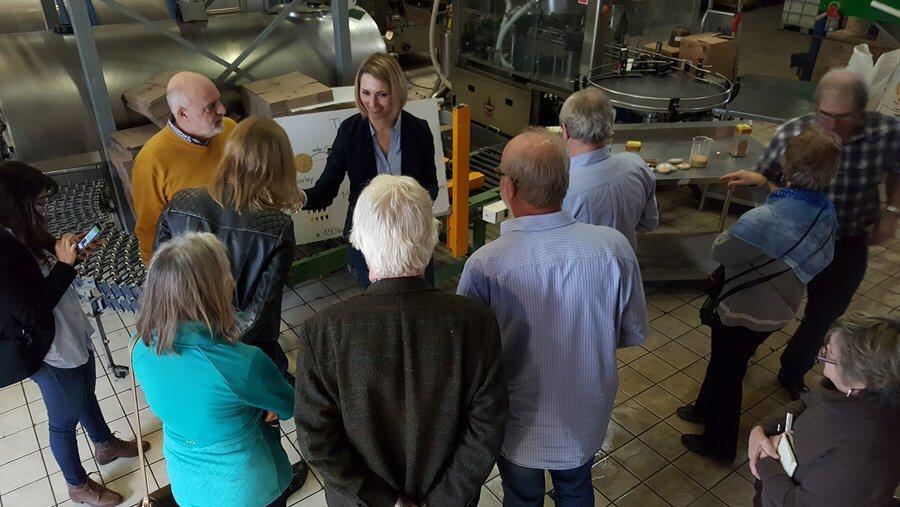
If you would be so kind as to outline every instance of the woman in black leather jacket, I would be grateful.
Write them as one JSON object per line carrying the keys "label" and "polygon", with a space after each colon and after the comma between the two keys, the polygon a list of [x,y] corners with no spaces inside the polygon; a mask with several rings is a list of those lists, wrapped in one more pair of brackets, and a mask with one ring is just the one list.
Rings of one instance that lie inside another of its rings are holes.
{"label": "woman in black leather jacket", "polygon": [[226,145],[225,152],[210,185],[206,188],[188,189],[177,193],[159,218],[155,247],[186,232],[209,232],[215,234],[227,248],[235,284],[234,305],[246,328],[241,341],[259,347],[272,359],[283,375],[287,373],[288,361],[279,343],[282,291],[292,262],[295,243],[293,221],[285,211],[295,211],[299,208],[300,196],[291,146],[286,133],[278,124],[269,118],[250,117],[240,122]]}
{"label": "woman in black leather jacket", "polygon": [[[427,122],[403,110],[407,97],[405,75],[396,60],[383,53],[374,53],[361,64],[356,77],[355,86],[356,104],[360,112],[341,122],[329,153],[324,171],[314,186],[304,190],[306,200],[303,208],[309,210],[324,209],[331,205],[338,193],[345,176],[350,180],[349,204],[344,233],[349,238],[355,204],[363,188],[378,174],[388,174],[409,176],[417,180],[429,193],[433,201],[437,197],[438,189],[435,155],[434,138]],[[364,288],[369,286],[368,269],[362,253],[349,246],[349,272]],[[434,286],[433,269],[430,263],[424,277]]]}

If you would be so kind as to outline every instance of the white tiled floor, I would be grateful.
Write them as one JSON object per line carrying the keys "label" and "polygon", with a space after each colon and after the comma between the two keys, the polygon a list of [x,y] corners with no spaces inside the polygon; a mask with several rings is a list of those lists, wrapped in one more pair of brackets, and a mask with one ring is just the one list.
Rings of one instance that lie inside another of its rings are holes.
{"label": "white tiled floor", "polygon": [[[730,467],[686,453],[679,440],[680,433],[700,429],[675,417],[675,408],[694,399],[705,372],[709,350],[708,328],[699,327],[697,311],[702,300],[700,292],[690,283],[647,284],[651,332],[643,346],[618,351],[620,383],[607,438],[593,471],[597,505],[649,506],[660,505],[750,505],[753,490],[744,450]],[[69,504],[65,482],[49,450],[46,411],[35,383],[29,381],[0,390],[0,507],[37,507]],[[340,271],[322,280],[313,280],[284,290],[281,342],[294,370],[297,339],[292,328],[326,306],[360,293],[351,279]],[[762,344],[745,378],[741,438],[745,439],[751,425],[788,399],[775,380],[780,353],[797,321]],[[900,241],[871,249],[870,268],[851,308],[883,313],[896,312],[900,304]],[[133,438],[133,403],[128,379],[117,379],[105,371],[107,357],[100,353],[96,393],[111,428],[123,438]],[[121,460],[98,468],[87,436],[79,429],[79,450],[86,468],[127,498],[126,506],[135,503],[140,495],[142,479],[135,460]],[[691,206],[692,200],[685,190],[660,191],[664,231],[691,231],[710,227],[717,217],[713,211],[698,212]],[[151,490],[169,483],[161,450],[161,423],[138,395],[144,436],[153,446],[145,458],[150,465],[149,479]],[[134,318],[129,315],[108,314],[101,317],[117,362],[125,360]],[[291,497],[289,504],[313,507],[325,505],[320,479],[313,473],[302,489]],[[495,468],[481,492],[480,506],[498,506],[502,501],[502,488]],[[295,431],[292,420],[282,422],[282,442],[292,461],[300,457],[294,443]],[[814,370],[807,382],[814,383],[819,376]],[[99,338],[95,336],[97,350],[102,350]],[[453,290],[454,281],[442,287]]]}

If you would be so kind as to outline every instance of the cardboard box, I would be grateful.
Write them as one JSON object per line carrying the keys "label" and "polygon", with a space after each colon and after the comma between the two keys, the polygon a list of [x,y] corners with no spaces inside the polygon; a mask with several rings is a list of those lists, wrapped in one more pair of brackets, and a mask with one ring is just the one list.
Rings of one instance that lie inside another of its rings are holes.
{"label": "cardboard box", "polygon": [[708,70],[721,74],[732,81],[737,75],[738,43],[733,37],[721,35],[716,33],[702,33],[683,37],[679,50],[679,57],[692,62],[696,65]]}
{"label": "cardboard box", "polygon": [[[663,43],[659,52],[661,54],[671,57],[679,57],[679,47],[672,46],[667,43]],[[643,46],[643,49],[656,53],[656,43],[648,43]]]}
{"label": "cardboard box", "polygon": [[127,107],[146,117],[160,127],[164,126],[170,115],[169,107],[166,101],[166,89],[168,82],[177,71],[169,69],[153,76],[141,84],[123,93],[122,97]]}
{"label": "cardboard box", "polygon": [[114,132],[110,135],[111,141],[107,151],[111,163],[117,171],[122,182],[127,196],[131,203],[132,191],[132,172],[135,158],[142,147],[152,136],[159,132],[160,128],[151,124]]}
{"label": "cardboard box", "polygon": [[258,81],[251,82],[241,85],[242,101],[247,115],[275,117],[290,115],[294,109],[332,101],[334,96],[331,88],[304,74],[295,71],[284,75]]}
{"label": "cardboard box", "polygon": [[850,30],[838,30],[829,33],[826,38],[822,39],[811,78],[811,82],[816,82],[827,72],[833,68],[839,68],[846,67],[853,53],[854,46],[864,43],[868,45],[874,62],[884,53],[896,48],[869,38],[866,34]]}

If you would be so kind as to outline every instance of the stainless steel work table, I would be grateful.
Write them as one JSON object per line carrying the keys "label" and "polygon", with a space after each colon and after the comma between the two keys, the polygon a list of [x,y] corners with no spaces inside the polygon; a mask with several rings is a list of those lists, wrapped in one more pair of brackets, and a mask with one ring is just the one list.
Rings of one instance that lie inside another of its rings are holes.
{"label": "stainless steel work table", "polygon": [[[748,137],[748,148],[746,157],[734,157],[729,154],[735,127],[741,121],[721,122],[662,123],[654,124],[620,124],[614,126],[615,136],[611,151],[615,153],[624,151],[624,143],[629,140],[642,141],[642,148],[638,155],[647,158],[655,158],[660,164],[672,158],[679,158],[689,161],[693,136],[707,136],[714,139],[707,168],[680,170],[666,175],[654,173],[658,185],[682,185],[695,184],[703,187],[702,207],[708,185],[718,183],[721,176],[740,169],[752,169],[764,148],[760,143]],[[644,281],[693,280],[705,278],[716,266],[710,251],[713,240],[724,228],[732,198],[732,190],[726,192],[721,214],[716,229],[702,232],[678,233],[654,233],[638,235],[636,251]]]}

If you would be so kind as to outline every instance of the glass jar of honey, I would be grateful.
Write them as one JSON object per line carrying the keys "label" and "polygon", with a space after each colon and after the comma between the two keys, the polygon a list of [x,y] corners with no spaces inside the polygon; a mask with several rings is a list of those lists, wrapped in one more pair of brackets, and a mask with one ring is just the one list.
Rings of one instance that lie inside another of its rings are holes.
{"label": "glass jar of honey", "polygon": [[750,137],[752,130],[752,125],[743,123],[735,125],[734,135],[729,153],[735,157],[745,157],[747,154]]}

